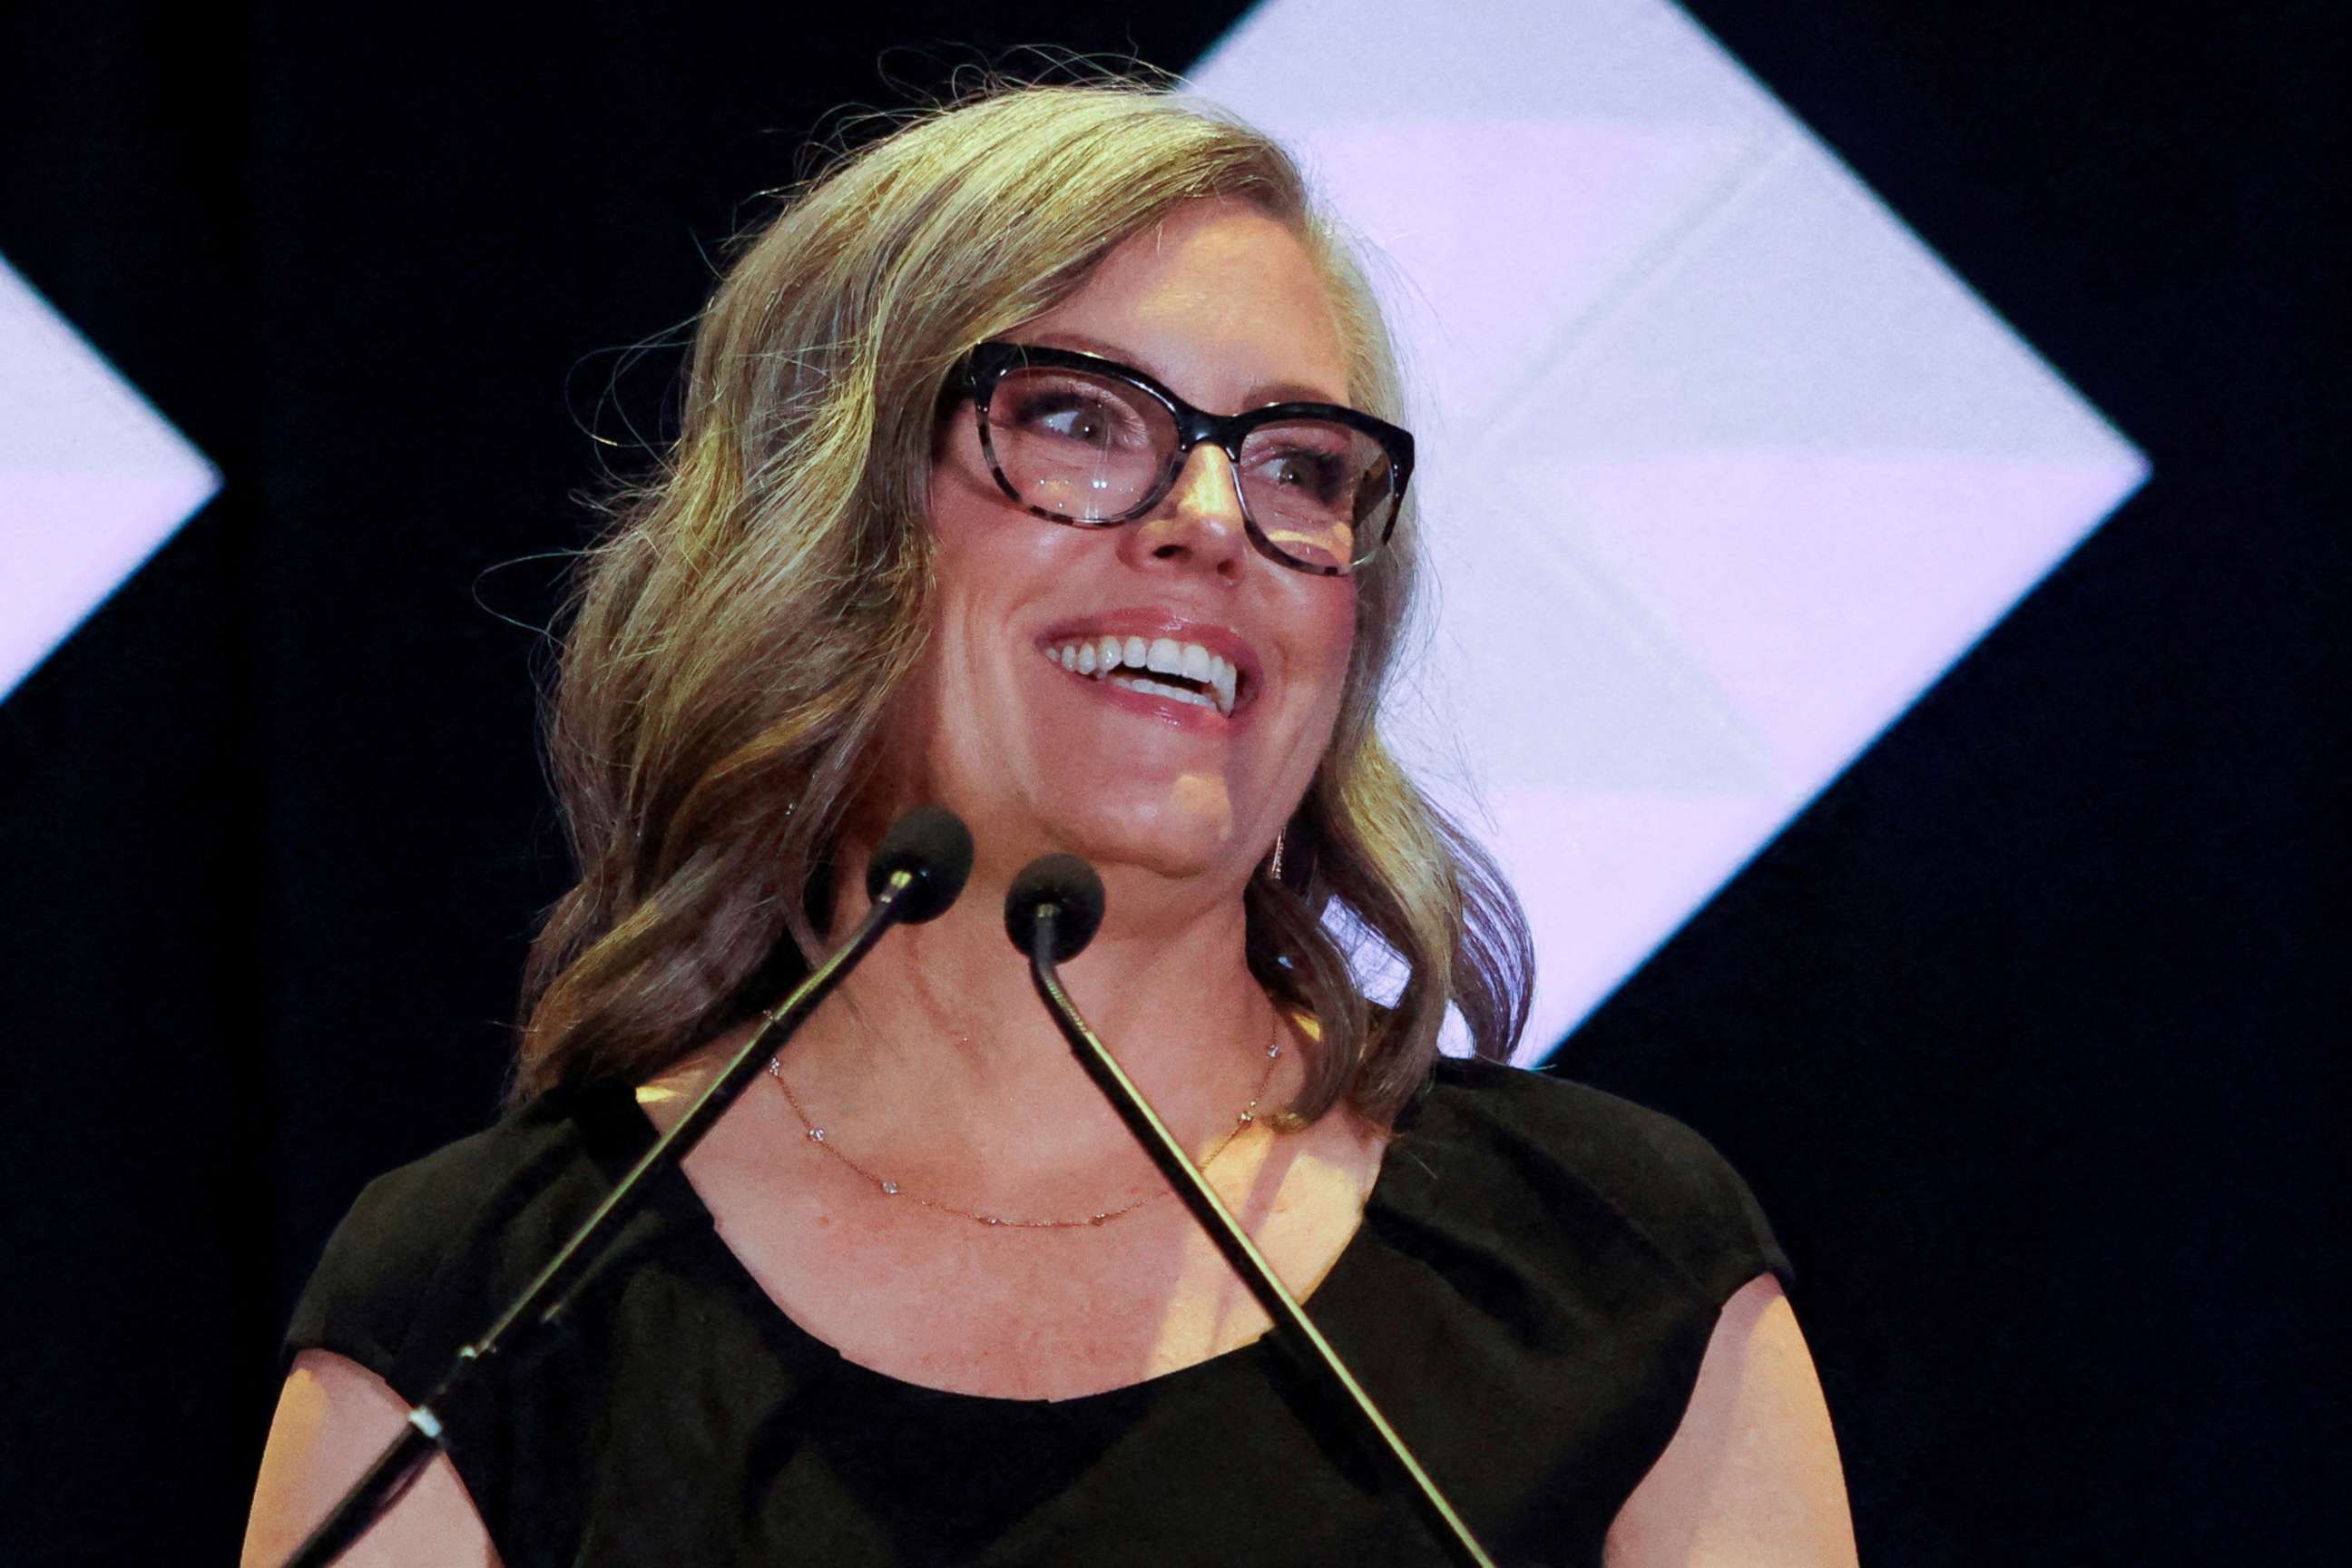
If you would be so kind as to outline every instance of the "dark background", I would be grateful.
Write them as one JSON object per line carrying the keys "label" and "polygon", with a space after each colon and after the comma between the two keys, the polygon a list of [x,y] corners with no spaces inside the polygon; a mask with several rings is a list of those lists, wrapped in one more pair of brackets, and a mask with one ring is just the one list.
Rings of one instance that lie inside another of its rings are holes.
{"label": "dark background", "polygon": [[[864,4],[812,25],[776,6],[630,7],[591,0],[528,26],[478,5],[203,6],[16,0],[0,16],[0,250],[227,473],[224,492],[0,708],[0,1034],[11,1071],[0,1397],[0,1559],[15,1564],[230,1559],[276,1388],[275,1336],[326,1232],[368,1176],[481,1124],[495,1106],[520,954],[565,871],[534,749],[532,676],[560,552],[583,541],[599,459],[582,427],[657,426],[676,353],[621,354],[692,315],[715,253],[844,102],[893,106],[1024,44],[1190,64],[1243,7]],[[2342,30],[2323,6],[1700,3],[1692,9],[2155,462],[2154,479],[1566,1044],[1567,1069],[1692,1121],[1750,1178],[1801,1269],[1795,1296],[1835,1415],[1865,1561],[1875,1563],[2321,1562],[2322,1502],[2347,1449],[2324,1311],[2341,1310],[2341,1077],[2321,1035],[2323,950],[2340,945],[2343,835],[2318,794],[2347,760],[2333,687],[2343,511],[2322,501],[2318,457],[2344,437],[2343,339],[2323,329],[2319,174],[2342,153]]]}

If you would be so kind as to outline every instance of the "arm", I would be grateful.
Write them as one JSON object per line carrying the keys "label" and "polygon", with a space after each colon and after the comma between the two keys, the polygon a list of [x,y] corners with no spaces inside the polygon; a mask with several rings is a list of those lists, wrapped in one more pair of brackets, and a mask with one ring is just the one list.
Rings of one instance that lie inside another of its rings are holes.
{"label": "arm", "polygon": [[[277,1568],[406,1424],[407,1403],[374,1373],[343,1357],[319,1350],[299,1353],[281,1394],[266,1447],[240,1561],[242,1568]],[[403,1564],[446,1568],[497,1568],[499,1559],[461,1480],[446,1454],[432,1459],[406,1491],[339,1562],[339,1568],[393,1568]]]}
{"label": "arm", "polygon": [[1612,1568],[1844,1568],[1858,1561],[1834,1436],[1811,1359],[1778,1280],[1765,1274],[1741,1289],[1722,1308],[1685,1416],[1669,1446],[1622,1509],[1608,1535],[1605,1562]]}

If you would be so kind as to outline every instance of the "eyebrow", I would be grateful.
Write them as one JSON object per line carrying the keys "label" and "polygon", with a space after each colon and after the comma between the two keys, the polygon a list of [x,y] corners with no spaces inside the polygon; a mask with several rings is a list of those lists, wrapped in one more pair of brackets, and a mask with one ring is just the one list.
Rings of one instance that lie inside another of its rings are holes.
{"label": "eyebrow", "polygon": [[[1158,367],[1144,363],[1133,351],[1082,332],[1061,329],[1044,329],[1028,339],[1043,346],[1071,348],[1139,368],[1164,383],[1170,380]],[[1278,381],[1256,384],[1246,395],[1244,409],[1281,402],[1300,401],[1345,405],[1346,400],[1325,390],[1300,382]]]}

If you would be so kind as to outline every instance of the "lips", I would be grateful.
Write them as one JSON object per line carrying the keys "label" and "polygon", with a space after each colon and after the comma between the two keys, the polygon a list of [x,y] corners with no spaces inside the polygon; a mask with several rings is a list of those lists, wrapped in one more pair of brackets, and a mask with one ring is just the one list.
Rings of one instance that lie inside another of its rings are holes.
{"label": "lips", "polygon": [[1133,690],[1212,709],[1222,715],[1230,715],[1236,702],[1239,675],[1235,666],[1201,643],[1165,637],[1119,637],[1107,633],[1046,646],[1045,655],[1069,672]]}
{"label": "lips", "polygon": [[1250,705],[1263,687],[1262,668],[1251,645],[1230,628],[1196,621],[1160,610],[1136,609],[1106,613],[1060,623],[1035,643],[1040,654],[1072,676],[1139,697],[1193,708],[1225,718]]}

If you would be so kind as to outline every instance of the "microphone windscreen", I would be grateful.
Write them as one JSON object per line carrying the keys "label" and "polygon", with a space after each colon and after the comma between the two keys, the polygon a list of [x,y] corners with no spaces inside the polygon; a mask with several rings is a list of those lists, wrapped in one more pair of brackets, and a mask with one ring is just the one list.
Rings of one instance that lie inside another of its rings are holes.
{"label": "microphone windscreen", "polygon": [[1106,894],[1098,875],[1085,859],[1068,853],[1052,853],[1034,860],[1015,877],[1005,901],[1005,927],[1014,947],[1025,956],[1031,954],[1042,909],[1054,910],[1053,957],[1057,963],[1073,958],[1089,943],[1105,916]]}
{"label": "microphone windscreen", "polygon": [[897,919],[906,923],[922,923],[943,914],[958,899],[970,874],[974,850],[972,837],[960,817],[941,806],[923,806],[901,817],[886,833],[869,862],[866,877],[868,899],[878,899],[895,873],[905,870],[914,879],[897,902]]}

